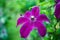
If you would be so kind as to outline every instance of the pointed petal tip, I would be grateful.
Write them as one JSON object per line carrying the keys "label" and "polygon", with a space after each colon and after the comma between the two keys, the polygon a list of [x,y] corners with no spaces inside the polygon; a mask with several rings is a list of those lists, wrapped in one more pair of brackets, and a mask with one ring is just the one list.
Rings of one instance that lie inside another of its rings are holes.
{"label": "pointed petal tip", "polygon": [[47,32],[46,28],[43,23],[42,23],[38,21],[35,23],[36,28],[37,27],[39,35],[42,37],[44,37],[46,34],[46,30]]}
{"label": "pointed petal tip", "polygon": [[37,6],[33,6],[33,8],[40,8]]}
{"label": "pointed petal tip", "polygon": [[37,19],[39,21],[45,22],[45,21],[50,23],[50,21],[46,15],[44,14],[42,14],[38,16]]}
{"label": "pointed petal tip", "polygon": [[40,11],[39,8],[39,6],[34,6],[33,5],[32,10]]}
{"label": "pointed petal tip", "polygon": [[19,22],[17,21],[16,28],[19,24]]}
{"label": "pointed petal tip", "polygon": [[16,24],[16,28],[20,25]]}
{"label": "pointed petal tip", "polygon": [[26,36],[22,35],[21,34],[21,38],[28,38]]}

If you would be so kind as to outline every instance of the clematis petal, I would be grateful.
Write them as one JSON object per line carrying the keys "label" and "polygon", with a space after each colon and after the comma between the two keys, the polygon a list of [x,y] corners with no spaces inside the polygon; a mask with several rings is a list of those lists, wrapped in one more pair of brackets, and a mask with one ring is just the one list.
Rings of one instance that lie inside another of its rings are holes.
{"label": "clematis petal", "polygon": [[40,11],[38,6],[34,6],[31,11],[32,11],[32,15],[36,16],[35,17],[39,15],[39,11]]}
{"label": "clematis petal", "polygon": [[60,3],[57,3],[55,7],[55,17],[58,19],[60,19]]}
{"label": "clematis petal", "polygon": [[35,24],[35,25],[37,28],[40,35],[40,36],[44,37],[46,34],[46,29],[44,25],[40,22],[37,21]]}
{"label": "clematis petal", "polygon": [[25,15],[24,16],[28,18],[30,18],[31,14],[31,12],[30,11],[26,11]]}
{"label": "clematis petal", "polygon": [[28,19],[24,17],[20,17],[17,21],[17,26],[30,20],[28,20]]}
{"label": "clematis petal", "polygon": [[50,22],[48,18],[45,14],[41,14],[41,15],[37,17],[37,20],[42,22],[47,21],[45,22]]}
{"label": "clematis petal", "polygon": [[20,32],[22,38],[27,38],[28,34],[29,35],[33,28],[32,24],[29,22],[26,23],[21,27]]}

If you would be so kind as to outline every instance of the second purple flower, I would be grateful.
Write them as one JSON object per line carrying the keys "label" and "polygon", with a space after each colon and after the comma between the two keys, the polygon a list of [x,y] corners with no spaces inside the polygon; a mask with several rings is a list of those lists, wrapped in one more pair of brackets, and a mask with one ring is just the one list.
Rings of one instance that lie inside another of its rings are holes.
{"label": "second purple flower", "polygon": [[59,20],[60,18],[60,2],[55,5],[55,10],[54,14],[57,19]]}

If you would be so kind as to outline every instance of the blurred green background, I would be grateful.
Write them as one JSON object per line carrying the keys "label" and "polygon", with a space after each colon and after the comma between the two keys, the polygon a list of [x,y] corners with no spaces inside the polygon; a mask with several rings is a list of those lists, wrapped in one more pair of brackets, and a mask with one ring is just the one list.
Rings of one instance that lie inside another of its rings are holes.
{"label": "blurred green background", "polygon": [[[59,21],[58,23],[54,15],[54,10],[55,0],[0,0],[0,40],[60,40],[60,30],[59,23],[60,25]],[[50,20],[50,24],[49,24],[45,22],[44,23],[47,29],[47,33],[45,37],[43,37],[43,38],[39,36],[37,30],[34,30],[31,32],[29,37],[25,39],[20,37],[20,35],[19,31],[21,27],[22,26],[20,26],[16,28],[17,19],[19,18],[20,14],[24,14],[27,10],[32,10],[30,9],[34,6],[39,6],[40,8],[40,12],[41,14],[45,14],[47,17],[48,15],[48,17]]]}

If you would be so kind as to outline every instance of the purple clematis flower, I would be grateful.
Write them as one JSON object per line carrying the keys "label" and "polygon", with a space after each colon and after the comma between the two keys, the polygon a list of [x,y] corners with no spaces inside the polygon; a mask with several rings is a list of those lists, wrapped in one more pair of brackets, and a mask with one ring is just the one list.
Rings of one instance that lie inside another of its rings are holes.
{"label": "purple clematis flower", "polygon": [[56,4],[55,7],[55,17],[58,19],[60,19],[60,2]]}
{"label": "purple clematis flower", "polygon": [[31,11],[27,11],[24,15],[25,16],[20,17],[17,21],[17,26],[21,24],[23,24],[20,30],[21,37],[26,38],[35,27],[37,29],[40,36],[43,37],[44,37],[46,33],[46,29],[43,23],[44,21],[49,22],[49,20],[46,15],[42,14],[39,14],[39,10],[40,11],[38,6],[34,6],[36,7],[33,7]]}

